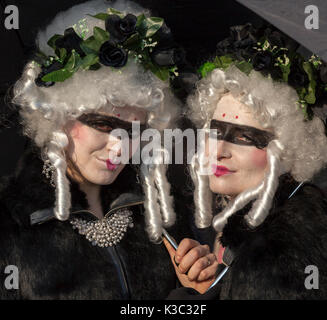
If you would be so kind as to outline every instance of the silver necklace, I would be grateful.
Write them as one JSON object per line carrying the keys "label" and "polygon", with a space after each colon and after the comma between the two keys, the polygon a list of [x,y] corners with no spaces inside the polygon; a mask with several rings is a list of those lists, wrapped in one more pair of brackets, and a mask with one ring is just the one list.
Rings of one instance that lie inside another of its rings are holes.
{"label": "silver necklace", "polygon": [[94,246],[96,245],[100,247],[107,247],[115,245],[121,241],[124,236],[126,232],[128,227],[132,228],[133,226],[132,211],[125,208],[118,210],[107,218],[106,217],[100,220],[92,221],[88,221],[81,218],[74,218],[69,221],[73,225],[73,229],[78,229],[79,234],[85,235],[86,239],[91,242]]}

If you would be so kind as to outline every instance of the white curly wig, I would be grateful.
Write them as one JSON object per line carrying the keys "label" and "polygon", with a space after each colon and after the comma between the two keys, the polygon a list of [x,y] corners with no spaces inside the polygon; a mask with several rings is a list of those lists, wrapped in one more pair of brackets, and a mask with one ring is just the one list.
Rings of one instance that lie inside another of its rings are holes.
{"label": "white curly wig", "polygon": [[[71,204],[69,181],[66,176],[67,163],[63,149],[68,145],[68,137],[62,129],[67,121],[78,118],[82,113],[95,112],[100,109],[104,111],[108,108],[130,106],[138,107],[147,110],[147,126],[160,130],[171,126],[179,111],[179,103],[174,97],[169,88],[169,84],[160,80],[151,71],[145,71],[141,65],[130,59],[121,70],[103,66],[98,71],[86,70],[79,70],[70,78],[51,87],[39,87],[34,83],[42,68],[32,61],[26,65],[22,76],[15,86],[13,102],[19,106],[25,134],[32,139],[41,150],[44,157],[49,159],[55,168],[56,199],[55,208],[56,217],[61,220],[68,220]],[[64,12],[59,13],[45,30],[40,31],[37,38],[37,44],[40,50],[48,55],[53,54],[52,49],[47,45],[47,41],[55,34],[63,34],[65,29],[75,25],[75,31],[79,34],[80,21],[83,21],[83,32],[87,31],[85,38],[92,36],[95,25],[104,29],[104,21],[89,16],[101,12],[105,12],[110,7],[125,13],[131,13],[137,15],[143,13],[148,16],[149,12],[132,2],[126,1],[113,1],[95,0],[75,6]],[[162,227],[168,227],[174,223],[175,217],[170,194],[170,186],[166,177],[166,168],[161,165],[157,165],[147,168],[142,165],[141,170],[146,199],[145,201],[147,228],[151,241],[159,242],[162,234]],[[163,210],[159,207],[158,200]]]}
{"label": "white curly wig", "polygon": [[309,181],[327,162],[327,139],[324,133],[324,124],[319,118],[315,117],[310,121],[304,121],[304,116],[298,105],[298,96],[295,90],[285,83],[276,82],[269,78],[262,76],[259,72],[253,71],[248,76],[236,67],[232,66],[225,70],[215,69],[205,78],[198,82],[196,92],[188,98],[188,104],[190,108],[189,117],[199,128],[208,128],[217,104],[224,94],[229,93],[237,100],[245,105],[264,128],[272,129],[275,137],[267,147],[268,169],[263,181],[253,189],[244,191],[231,201],[226,208],[212,219],[212,194],[209,190],[208,176],[201,175],[199,171],[201,164],[199,160],[200,155],[196,155],[190,169],[195,186],[195,218],[197,226],[201,228],[209,226],[211,222],[217,231],[221,231],[232,214],[241,209],[251,201],[255,200],[250,211],[245,218],[250,227],[255,227],[261,224],[268,215],[278,184],[278,179],[281,174],[288,173],[298,182]]}

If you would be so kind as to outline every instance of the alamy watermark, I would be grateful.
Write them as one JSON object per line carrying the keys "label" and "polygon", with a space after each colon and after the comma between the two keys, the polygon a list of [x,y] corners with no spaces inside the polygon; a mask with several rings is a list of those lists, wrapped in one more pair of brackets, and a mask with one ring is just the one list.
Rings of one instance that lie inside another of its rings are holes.
{"label": "alamy watermark", "polygon": [[9,5],[5,8],[4,12],[6,15],[4,22],[4,25],[7,30],[18,29],[19,29],[19,10],[17,6],[13,5]]}
{"label": "alamy watermark", "polygon": [[19,288],[19,271],[17,266],[13,265],[7,265],[4,271],[5,274],[8,274],[8,276],[6,276],[4,283],[5,288],[8,290],[18,290]]}
{"label": "alamy watermark", "polygon": [[162,131],[152,128],[146,129],[140,133],[140,123],[137,121],[132,121],[132,135],[129,135],[127,131],[123,129],[113,129],[108,136],[108,145],[110,145],[108,158],[116,163],[129,164],[127,163],[138,164],[154,165],[161,164],[192,164],[195,154],[201,157],[201,167],[200,174],[212,174],[210,164],[216,163],[218,148],[217,129],[197,129],[196,131],[189,128],[183,131],[180,129],[165,129]]}
{"label": "alamy watermark", "polygon": [[318,267],[313,265],[309,265],[308,267],[307,265],[304,271],[305,274],[309,274],[305,279],[304,285],[307,290],[318,289],[319,289],[319,272]]}
{"label": "alamy watermark", "polygon": [[315,29],[319,29],[319,9],[317,6],[313,5],[308,5],[307,7],[306,5],[304,12],[306,16],[304,23],[306,29],[310,30]]}

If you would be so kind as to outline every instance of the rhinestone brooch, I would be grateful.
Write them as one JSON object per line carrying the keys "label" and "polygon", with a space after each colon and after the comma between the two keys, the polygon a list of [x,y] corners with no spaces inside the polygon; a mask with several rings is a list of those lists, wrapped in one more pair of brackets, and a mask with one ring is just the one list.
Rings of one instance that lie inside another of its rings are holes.
{"label": "rhinestone brooch", "polygon": [[94,221],[87,221],[83,219],[79,218],[74,218],[70,220],[70,222],[74,229],[78,229],[79,234],[84,235],[88,241],[89,241],[95,246],[103,247],[107,247],[115,245],[121,241],[124,236],[126,232],[128,227],[133,228],[132,211],[125,209],[121,209],[116,212],[109,217]]}

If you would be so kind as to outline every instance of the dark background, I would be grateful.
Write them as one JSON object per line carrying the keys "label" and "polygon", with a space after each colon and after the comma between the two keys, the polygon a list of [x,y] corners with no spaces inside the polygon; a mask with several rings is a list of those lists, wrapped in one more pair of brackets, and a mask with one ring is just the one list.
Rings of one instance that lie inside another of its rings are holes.
{"label": "dark background", "polygon": [[[153,16],[159,16],[164,18],[167,24],[172,30],[176,39],[186,50],[188,61],[196,65],[203,61],[208,54],[214,53],[217,42],[229,36],[229,26],[251,22],[255,24],[261,20],[257,15],[234,0],[134,0],[139,4],[150,9]],[[1,43],[0,58],[0,120],[10,109],[7,102],[10,101],[10,89],[20,75],[24,66],[31,56],[34,46],[34,40],[39,29],[48,24],[58,12],[65,10],[72,6],[87,1],[83,0],[0,0],[0,39]],[[28,140],[22,136],[21,129],[18,125],[13,125],[9,128],[4,128],[2,124],[0,128],[0,177],[12,173],[20,156],[23,152]],[[4,10],[7,5],[16,5],[19,10],[19,30],[7,30],[4,26],[5,15]],[[320,174],[315,181],[327,191],[327,183],[326,174]]]}

